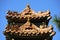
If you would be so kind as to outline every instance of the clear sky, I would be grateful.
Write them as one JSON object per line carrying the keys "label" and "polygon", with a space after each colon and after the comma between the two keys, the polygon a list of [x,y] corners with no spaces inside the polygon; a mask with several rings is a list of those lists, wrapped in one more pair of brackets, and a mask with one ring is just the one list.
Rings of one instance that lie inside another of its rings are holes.
{"label": "clear sky", "polygon": [[5,35],[4,37],[3,32],[7,24],[7,21],[5,17],[7,14],[7,12],[8,10],[20,12],[26,7],[27,3],[29,3],[31,8],[37,12],[39,11],[43,11],[50,10],[52,18],[49,23],[50,26],[50,24],[53,25],[54,29],[55,32],[56,30],[56,34],[53,38],[53,40],[60,40],[60,33],[57,28],[56,26],[57,25],[53,23],[52,20],[54,18],[54,14],[58,15],[59,16],[60,16],[59,12],[60,14],[60,0],[0,0],[0,40],[5,40]]}

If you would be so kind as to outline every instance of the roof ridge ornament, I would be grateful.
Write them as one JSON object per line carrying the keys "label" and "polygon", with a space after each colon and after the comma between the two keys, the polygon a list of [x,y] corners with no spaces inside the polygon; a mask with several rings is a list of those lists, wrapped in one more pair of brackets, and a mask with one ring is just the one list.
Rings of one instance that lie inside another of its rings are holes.
{"label": "roof ridge ornament", "polygon": [[31,15],[35,13],[35,11],[31,9],[29,4],[27,4],[25,8],[22,12],[22,15]]}
{"label": "roof ridge ornament", "polygon": [[31,9],[29,4],[27,4],[25,9],[23,10],[30,10]]}
{"label": "roof ridge ornament", "polygon": [[30,5],[28,3],[26,7],[30,9]]}

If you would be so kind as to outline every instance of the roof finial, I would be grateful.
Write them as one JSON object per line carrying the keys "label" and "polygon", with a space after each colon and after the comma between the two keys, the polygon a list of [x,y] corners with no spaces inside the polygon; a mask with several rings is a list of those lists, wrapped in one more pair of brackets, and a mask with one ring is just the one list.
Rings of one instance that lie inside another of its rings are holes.
{"label": "roof finial", "polygon": [[28,2],[26,7],[30,9],[30,6]]}

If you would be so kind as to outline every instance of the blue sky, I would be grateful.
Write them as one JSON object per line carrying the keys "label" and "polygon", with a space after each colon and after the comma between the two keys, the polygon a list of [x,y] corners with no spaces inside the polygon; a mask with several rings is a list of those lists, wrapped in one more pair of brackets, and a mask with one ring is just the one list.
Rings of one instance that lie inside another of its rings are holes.
{"label": "blue sky", "polygon": [[49,23],[49,25],[53,25],[54,29],[55,32],[56,30],[56,34],[53,38],[53,40],[60,40],[60,33],[57,28],[56,26],[57,25],[53,23],[52,20],[54,18],[54,14],[58,15],[59,16],[60,16],[59,12],[60,14],[60,9],[59,11],[60,7],[60,0],[0,0],[0,40],[5,40],[5,35],[4,37],[3,32],[7,24],[7,21],[5,17],[7,14],[7,12],[8,10],[20,12],[26,7],[27,3],[29,3],[31,8],[35,11],[38,12],[39,11],[43,11],[50,10],[52,18]]}

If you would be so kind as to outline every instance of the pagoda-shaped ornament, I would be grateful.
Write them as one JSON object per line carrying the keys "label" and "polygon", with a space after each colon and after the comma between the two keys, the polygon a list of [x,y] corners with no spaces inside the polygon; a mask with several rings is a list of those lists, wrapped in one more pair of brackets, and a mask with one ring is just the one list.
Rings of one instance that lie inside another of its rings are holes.
{"label": "pagoda-shaped ornament", "polygon": [[51,20],[50,11],[49,10],[44,12],[39,12],[37,13],[31,9],[29,5],[27,5],[25,9],[20,13],[16,12],[8,11],[7,14],[6,18],[8,22],[8,23],[6,27],[6,31],[5,29],[4,34],[6,38],[6,40],[52,40],[52,39],[55,34],[54,30],[53,32],[53,27],[50,25],[49,27],[48,25],[50,18]]}

